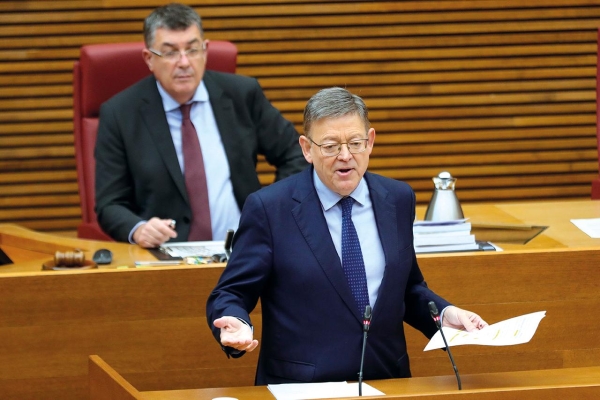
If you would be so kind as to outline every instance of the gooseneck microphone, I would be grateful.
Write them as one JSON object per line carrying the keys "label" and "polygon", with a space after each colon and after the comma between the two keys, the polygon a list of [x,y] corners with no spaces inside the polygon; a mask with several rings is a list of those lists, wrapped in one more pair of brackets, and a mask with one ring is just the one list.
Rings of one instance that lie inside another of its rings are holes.
{"label": "gooseneck microphone", "polygon": [[364,360],[367,338],[369,329],[372,316],[371,309],[370,305],[366,305],[363,317],[363,341],[359,372],[358,375],[358,382],[359,396],[362,396],[362,390],[363,368]]}
{"label": "gooseneck microphone", "polygon": [[224,261],[228,261],[230,257],[231,253],[232,242],[234,234],[234,230],[232,229],[228,229],[226,233],[225,243],[224,244],[225,252],[225,256],[226,260]]}
{"label": "gooseneck microphone", "polygon": [[439,313],[436,305],[432,300],[428,304],[430,314],[436,325],[441,334],[443,340],[451,363],[454,370],[458,385],[458,390],[461,390],[462,388],[461,380],[459,375],[458,370],[450,350],[450,347],[447,342],[441,325],[441,321]]}

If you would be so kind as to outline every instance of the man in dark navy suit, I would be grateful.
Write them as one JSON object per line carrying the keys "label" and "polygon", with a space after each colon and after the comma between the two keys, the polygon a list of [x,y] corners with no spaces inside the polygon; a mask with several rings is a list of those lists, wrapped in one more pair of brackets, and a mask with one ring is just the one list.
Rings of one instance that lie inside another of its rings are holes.
{"label": "man in dark navy suit", "polygon": [[207,229],[215,240],[224,239],[227,229],[236,229],[243,204],[247,196],[261,187],[256,171],[257,155],[262,154],[270,164],[276,167],[276,181],[305,169],[307,165],[298,142],[298,135],[292,123],[284,118],[268,101],[256,79],[237,75],[205,70],[207,41],[204,37],[200,16],[191,8],[185,5],[174,3],[156,9],[146,19],[144,25],[145,45],[143,56],[152,74],[104,103],[100,110],[98,134],[95,152],[96,160],[96,210],[100,227],[116,240],[136,243],[144,247],[156,247],[168,240],[187,241],[194,220],[190,204],[193,197],[185,181],[185,163],[181,105],[191,105],[190,118],[196,130],[201,149],[207,189],[210,220]]}
{"label": "man in dark navy suit", "polygon": [[341,88],[322,89],[308,101],[304,115],[304,135],[300,139],[304,156],[312,167],[250,195],[244,206],[231,257],[207,304],[207,319],[215,337],[229,356],[238,357],[258,347],[258,340],[254,339],[249,315],[260,298],[262,313],[262,340],[255,384],[356,380],[360,362],[363,333],[362,315],[366,304],[373,309],[364,364],[364,379],[380,379],[410,376],[403,321],[431,337],[437,331],[427,305],[432,300],[442,312],[443,325],[473,331],[488,325],[478,315],[451,305],[428,288],[418,266],[413,245],[412,224],[415,218],[415,194],[405,183],[366,172],[375,137],[375,130],[370,127],[367,109],[362,99]]}

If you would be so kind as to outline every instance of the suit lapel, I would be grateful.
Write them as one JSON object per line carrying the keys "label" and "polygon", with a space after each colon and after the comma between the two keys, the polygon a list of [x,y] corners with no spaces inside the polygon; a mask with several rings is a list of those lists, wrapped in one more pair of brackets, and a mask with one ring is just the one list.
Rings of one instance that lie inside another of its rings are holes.
{"label": "suit lapel", "polygon": [[394,254],[399,242],[398,236],[396,207],[393,203],[387,200],[388,194],[388,190],[377,181],[373,179],[366,172],[365,177],[369,186],[370,197],[372,201],[374,214],[386,260],[386,265],[390,265],[391,261],[397,261],[389,258]]}
{"label": "suit lapel", "polygon": [[312,180],[313,167],[301,171],[301,178],[292,195],[293,200],[298,201],[298,205],[292,209],[292,213],[299,229],[304,237],[314,256],[327,277],[350,311],[361,321],[361,317],[358,313],[355,301],[343,271],[339,257],[334,245],[324,216],[321,211],[322,207]]}
{"label": "suit lapel", "polygon": [[167,170],[173,179],[176,186],[185,200],[189,203],[184,178],[180,168],[173,142],[167,122],[161,97],[156,86],[156,81],[152,76],[147,79],[148,85],[144,95],[143,94],[141,105],[139,110],[140,116],[145,125],[150,137],[154,142]]}
{"label": "suit lapel", "polygon": [[238,135],[238,129],[234,123],[240,118],[236,118],[232,99],[226,95],[218,84],[214,80],[211,71],[206,71],[203,80],[209,94],[209,99],[214,116],[230,167],[230,171],[239,171],[244,168],[241,164],[237,165],[241,155],[243,154],[242,144]]}
{"label": "suit lapel", "polygon": [[398,245],[399,241],[397,225],[397,213],[396,206],[387,199],[389,194],[388,190],[375,179],[374,180],[367,171],[365,178],[369,186],[369,190],[379,235],[385,258],[385,269],[374,311],[383,309],[386,301],[385,295],[388,291],[385,286],[393,283],[389,277],[392,273],[391,268],[399,264],[398,253]]}

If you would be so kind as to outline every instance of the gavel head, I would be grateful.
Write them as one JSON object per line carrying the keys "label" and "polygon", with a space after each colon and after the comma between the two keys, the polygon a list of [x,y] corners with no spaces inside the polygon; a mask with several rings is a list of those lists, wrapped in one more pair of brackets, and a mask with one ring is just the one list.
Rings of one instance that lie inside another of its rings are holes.
{"label": "gavel head", "polygon": [[78,267],[83,266],[85,259],[85,255],[82,250],[76,249],[77,250],[63,252],[57,251],[55,252],[54,261],[56,266],[73,267]]}

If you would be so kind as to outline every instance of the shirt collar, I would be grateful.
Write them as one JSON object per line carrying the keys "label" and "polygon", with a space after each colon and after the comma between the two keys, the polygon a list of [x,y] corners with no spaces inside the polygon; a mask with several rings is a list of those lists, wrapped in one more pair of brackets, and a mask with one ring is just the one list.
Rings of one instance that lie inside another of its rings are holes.
{"label": "shirt collar", "polygon": [[[180,104],[170,96],[162,86],[157,79],[157,87],[161,97],[164,109],[166,113],[180,108]],[[204,83],[204,81],[201,81],[192,98],[188,103],[197,102],[208,102],[209,98],[208,92]]]}
{"label": "shirt collar", "polygon": [[[337,204],[344,196],[342,196],[328,188],[320,179],[313,167],[313,180],[316,191],[322,206],[325,211],[327,211]],[[350,195],[356,202],[362,205],[366,204],[366,200],[369,195],[368,187],[363,175],[358,185]]]}

